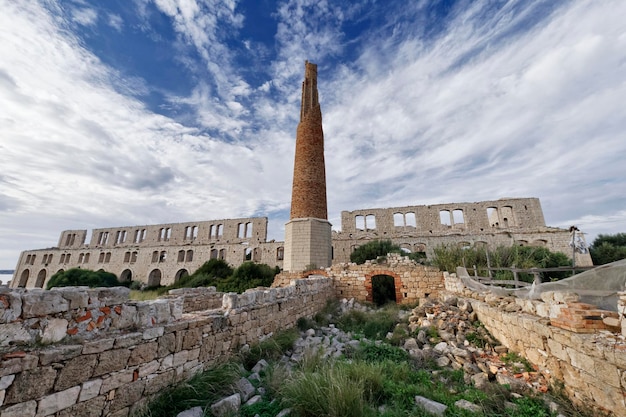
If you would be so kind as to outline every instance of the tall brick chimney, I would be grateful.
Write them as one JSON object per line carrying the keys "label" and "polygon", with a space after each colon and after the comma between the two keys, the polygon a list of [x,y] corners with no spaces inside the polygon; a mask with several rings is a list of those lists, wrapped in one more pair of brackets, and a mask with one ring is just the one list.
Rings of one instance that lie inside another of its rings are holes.
{"label": "tall brick chimney", "polygon": [[326,181],[325,176],[324,141],[321,111],[318,99],[317,82],[317,65],[305,61],[305,79],[302,85],[302,96],[300,120],[297,130],[290,219],[311,217],[321,219],[327,219]]}
{"label": "tall brick chimney", "polygon": [[317,65],[305,61],[305,78],[302,84],[302,97],[300,119],[297,129],[290,220],[286,225],[284,271],[301,271],[310,266],[321,267],[331,266],[332,258],[332,246],[331,225],[327,219],[327,208],[323,129],[321,111],[318,98],[317,83]]}

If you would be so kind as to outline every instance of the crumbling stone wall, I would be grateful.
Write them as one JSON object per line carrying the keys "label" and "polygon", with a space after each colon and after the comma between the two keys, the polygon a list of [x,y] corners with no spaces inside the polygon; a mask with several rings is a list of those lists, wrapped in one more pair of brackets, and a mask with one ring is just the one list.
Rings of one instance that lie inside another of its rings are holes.
{"label": "crumbling stone wall", "polygon": [[352,298],[361,302],[373,302],[372,277],[379,275],[393,276],[397,303],[402,304],[409,304],[418,302],[421,298],[438,295],[444,288],[443,274],[438,268],[418,264],[406,257],[396,254],[389,254],[375,261],[367,261],[363,264],[348,263],[336,264],[324,269],[301,272],[283,272],[276,277],[273,284],[274,287],[280,287],[288,284],[292,279],[313,276],[325,276],[332,279],[336,298]]}
{"label": "crumbling stone wall", "polygon": [[[5,417],[64,416],[106,416],[125,417],[145,404],[148,398],[170,385],[182,381],[238,350],[241,346],[262,340],[274,332],[294,326],[299,317],[315,315],[333,295],[331,279],[322,278],[293,281],[290,286],[282,288],[250,290],[242,294],[222,294],[222,303],[219,309],[192,311],[194,305],[202,309],[194,293],[178,294],[166,299],[147,302],[140,308],[134,303],[117,299],[108,300],[106,294],[92,290],[73,289],[75,293],[52,291],[29,291],[35,296],[48,293],[64,305],[65,310],[54,312],[51,305],[36,313],[36,324],[25,317],[34,314],[31,306],[19,303],[30,296],[28,291],[3,292],[0,303],[6,307],[1,313],[0,333],[4,332],[4,326],[43,326],[40,336],[44,333],[46,324],[53,320],[64,320],[68,322],[64,344],[42,347],[5,345],[0,352],[0,416]],[[134,313],[127,317],[129,325],[123,332],[120,325],[115,331],[111,315],[100,321],[103,307],[111,308],[110,314],[124,315],[135,308]],[[110,326],[97,332],[80,323],[103,323],[110,319]],[[87,293],[86,306],[72,308],[72,300],[82,300]],[[68,331],[75,327],[80,328],[76,334]]]}
{"label": "crumbling stone wall", "polygon": [[553,382],[557,380],[564,383],[565,391],[574,402],[612,413],[616,416],[626,416],[626,342],[621,335],[621,328],[599,331],[596,326],[597,320],[592,320],[590,332],[576,332],[557,327],[552,323],[553,319],[561,317],[564,311],[579,303],[569,301],[567,295],[556,293],[546,295],[545,300],[526,300],[513,297],[502,297],[487,293],[477,293],[466,288],[458,278],[446,274],[445,281],[447,290],[471,299],[472,307],[489,332],[508,348],[522,355],[535,365],[541,373]]}
{"label": "crumbling stone wall", "polygon": [[[333,232],[334,262],[348,262],[350,255],[355,248],[375,239],[387,239],[412,252],[425,252],[429,258],[433,256],[433,249],[439,245],[451,245],[474,246],[485,245],[490,247],[519,245],[528,246],[544,246],[553,251],[561,251],[571,258],[570,235],[568,230],[546,226],[539,198],[516,198],[468,203],[459,203],[364,209],[352,211],[341,211],[341,232]],[[576,264],[580,266],[592,265],[590,254],[576,254]]]}
{"label": "crumbling stone wall", "polygon": [[136,281],[151,285],[170,285],[184,275],[193,273],[206,261],[213,258],[223,259],[231,265],[239,266],[246,260],[282,267],[284,255],[284,242],[267,241],[267,218],[259,217],[169,224],[93,229],[90,241],[86,243],[87,230],[71,230],[62,232],[57,247],[21,252],[11,284],[12,288],[44,288],[51,276],[58,272],[77,267],[94,270],[103,270],[114,273],[122,281]]}

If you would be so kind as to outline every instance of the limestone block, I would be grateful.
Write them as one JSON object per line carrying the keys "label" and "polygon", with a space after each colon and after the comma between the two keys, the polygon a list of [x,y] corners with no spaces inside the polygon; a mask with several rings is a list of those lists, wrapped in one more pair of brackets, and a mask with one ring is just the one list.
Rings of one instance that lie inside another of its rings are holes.
{"label": "limestone block", "polygon": [[228,397],[222,399],[215,403],[211,405],[211,412],[217,417],[224,417],[238,412],[241,405],[241,398],[239,392]]}
{"label": "limestone block", "polygon": [[64,299],[68,300],[70,309],[75,309],[84,308],[88,306],[89,302],[89,296],[87,291],[88,287],[62,287],[55,290],[59,292]]}
{"label": "limestone block", "polygon": [[68,321],[64,319],[49,319],[46,326],[43,331],[41,342],[45,344],[58,342],[67,336]]}
{"label": "limestone block", "polygon": [[91,376],[95,367],[97,359],[96,353],[91,355],[87,355],[79,356],[68,361],[65,365],[59,372],[59,376],[56,383],[55,388],[56,391],[60,391],[71,387],[79,385],[88,380]]}
{"label": "limestone block", "polygon": [[123,304],[121,307],[121,312],[117,315],[113,316],[112,320],[111,327],[115,329],[125,329],[130,327],[136,322],[137,318],[137,308],[135,305]]}
{"label": "limestone block", "polygon": [[134,373],[131,369],[119,372],[113,373],[108,378],[103,378],[102,383],[100,390],[100,394],[106,394],[112,390],[116,389],[123,385],[127,384],[133,381]]}
{"label": "limestone block", "polygon": [[463,399],[462,399],[455,402],[455,406],[458,408],[464,409],[474,413],[478,413],[482,411],[482,407],[471,402]]}
{"label": "limestone block", "polygon": [[554,301],[558,303],[568,303],[577,302],[580,300],[580,296],[577,294],[573,292],[563,291],[557,291],[555,292],[554,293]]}
{"label": "limestone block", "polygon": [[447,406],[443,404],[437,402],[421,396],[415,396],[415,403],[426,411],[434,415],[439,416],[444,416],[447,409]]}
{"label": "limestone block", "polygon": [[149,343],[143,343],[136,346],[131,352],[128,362],[128,366],[133,366],[150,362],[157,357],[158,343],[156,342],[151,342]]}
{"label": "limestone block", "polygon": [[5,404],[11,404],[20,403],[40,398],[52,389],[57,375],[57,372],[51,367],[42,367],[24,371],[16,375],[15,379],[7,391],[5,399]]}
{"label": "limestone block", "polygon": [[178,413],[176,417],[202,417],[204,416],[204,412],[202,407],[198,406],[187,410],[180,413]]}
{"label": "limestone block", "polygon": [[[156,323],[149,323],[150,326],[156,324],[168,323],[171,319],[171,309],[170,305],[172,300],[162,299],[158,299],[153,301],[155,316]],[[182,304],[181,306],[181,317],[182,315]]]}
{"label": "limestone block", "polygon": [[37,402],[33,400],[21,403],[15,405],[2,410],[1,415],[3,417],[34,417],[36,412],[37,406]]}
{"label": "limestone block", "polygon": [[122,304],[128,301],[130,293],[130,289],[126,287],[112,287],[110,288],[99,288],[89,289],[88,292],[91,301],[93,304],[94,297],[100,301],[100,306],[110,306],[115,305]]}
{"label": "limestone block", "polygon": [[20,373],[22,371],[36,368],[38,363],[38,358],[36,355],[28,354],[22,354],[18,357],[7,358],[7,355],[5,355],[5,359],[0,360],[0,377],[12,374]]}
{"label": "limestone block", "polygon": [[42,398],[39,402],[36,417],[42,416],[41,417],[50,415],[67,408],[75,404],[81,389],[80,385],[63,391],[57,392]]}
{"label": "limestone block", "polygon": [[100,396],[81,402],[58,412],[57,417],[100,417],[104,406],[105,400],[105,396]]}
{"label": "limestone block", "polygon": [[32,291],[22,295],[22,317],[25,318],[40,317],[61,312],[66,312],[69,308],[69,301],[63,298],[61,293],[54,291]]}
{"label": "limestone block", "polygon": [[0,324],[0,347],[5,347],[14,344],[26,343],[26,344],[34,342],[35,337],[28,332],[19,321],[14,323]]}
{"label": "limestone block", "polygon": [[8,289],[2,288],[0,291],[0,325],[5,323],[9,323],[19,319],[22,313],[22,301],[21,292],[17,291],[12,291]]}
{"label": "limestone block", "polygon": [[126,334],[116,337],[114,346],[116,349],[120,348],[124,348],[136,345],[143,342],[143,333],[136,332],[132,333]]}
{"label": "limestone block", "polygon": [[102,384],[102,379],[96,379],[94,380],[87,381],[82,384],[81,392],[80,392],[78,401],[81,402],[94,398],[99,394]]}
{"label": "limestone block", "polygon": [[154,394],[162,390],[173,383],[175,374],[174,370],[170,369],[165,372],[158,374],[149,376],[146,381],[145,392],[146,395]]}
{"label": "limestone block", "polygon": [[117,390],[114,400],[111,402],[110,411],[112,413],[123,409],[131,405],[140,400],[145,388],[145,381],[139,380],[134,382],[127,384],[121,389]]}
{"label": "limestone block", "polygon": [[241,400],[245,402],[249,400],[253,396],[255,392],[255,388],[254,387],[249,380],[245,378],[242,378],[237,381],[236,386],[241,396]]}
{"label": "limestone block", "polygon": [[222,308],[226,311],[228,312],[238,307],[238,294],[236,293],[225,293],[223,296],[222,304]]}
{"label": "limestone block", "polygon": [[93,376],[98,376],[113,372],[125,368],[129,357],[131,353],[129,349],[116,349],[103,352],[100,354],[98,363],[94,371]]}
{"label": "limestone block", "polygon": [[154,360],[150,362],[143,365],[139,367],[138,372],[138,378],[142,378],[155,373],[159,370],[160,366],[160,362],[158,360]]}
{"label": "limestone block", "polygon": [[[15,375],[7,375],[0,378],[0,390],[6,390],[13,382],[15,378]],[[0,402],[1,406],[2,402]]]}
{"label": "limestone block", "polygon": [[[181,319],[183,314],[184,308],[184,299],[181,297],[179,297],[174,299],[170,299],[169,305],[170,307],[170,315],[171,319],[176,320],[177,320]],[[213,290],[215,290],[214,286],[213,288],[212,286]]]}
{"label": "limestone block", "polygon": [[146,340],[153,339],[163,335],[164,333],[164,328],[162,327],[154,327],[146,329],[143,332],[143,339]]}
{"label": "limestone block", "polygon": [[84,343],[82,352],[83,354],[100,353],[106,350],[112,349],[114,345],[115,339],[112,338],[108,339],[100,339],[96,341],[89,341]]}

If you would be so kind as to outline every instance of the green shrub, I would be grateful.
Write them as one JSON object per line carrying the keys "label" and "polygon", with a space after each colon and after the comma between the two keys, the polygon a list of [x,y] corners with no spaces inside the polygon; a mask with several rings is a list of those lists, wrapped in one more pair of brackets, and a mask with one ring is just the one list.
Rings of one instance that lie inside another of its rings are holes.
{"label": "green shrub", "polygon": [[252,262],[245,262],[233,272],[231,276],[223,280],[217,281],[216,286],[218,291],[227,292],[235,292],[242,293],[247,289],[259,287],[270,287],[273,282],[275,275],[281,271],[278,267],[273,268],[265,264],[260,264]]}
{"label": "green shrub", "polygon": [[86,269],[72,268],[65,271],[55,273],[48,282],[46,288],[50,289],[54,287],[81,286],[87,286],[92,288],[99,287],[112,287],[121,285],[114,274],[100,270],[96,271]]}
{"label": "green shrub", "polygon": [[299,336],[298,331],[294,328],[292,328],[278,333],[266,340],[252,345],[248,351],[241,354],[243,364],[246,369],[251,369],[260,359],[273,360],[278,360],[289,348],[290,350]]}
{"label": "green shrub", "polygon": [[355,249],[350,256],[350,261],[361,265],[366,261],[375,259],[381,256],[385,256],[389,253],[403,253],[399,245],[393,244],[391,240],[373,240]]}

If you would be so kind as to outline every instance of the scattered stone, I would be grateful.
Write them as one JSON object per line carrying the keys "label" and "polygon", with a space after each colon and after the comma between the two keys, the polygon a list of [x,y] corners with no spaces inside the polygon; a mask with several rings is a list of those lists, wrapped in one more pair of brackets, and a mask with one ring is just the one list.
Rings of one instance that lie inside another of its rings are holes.
{"label": "scattered stone", "polygon": [[421,396],[415,396],[415,401],[417,405],[422,407],[424,410],[437,416],[444,416],[447,408],[447,406],[445,405]]}
{"label": "scattered stone", "polygon": [[202,417],[204,416],[204,412],[202,408],[203,407],[198,406],[182,412],[176,415],[178,416],[175,417]]}
{"label": "scattered stone", "polygon": [[471,402],[464,399],[462,399],[455,402],[455,406],[462,409],[470,411],[475,413],[480,412],[482,411],[482,407],[479,406]]}
{"label": "scattered stone", "polygon": [[211,412],[217,417],[223,417],[238,412],[241,406],[241,397],[239,392],[228,397],[226,397],[211,405]]}

